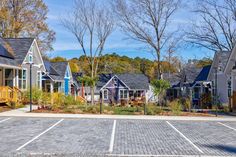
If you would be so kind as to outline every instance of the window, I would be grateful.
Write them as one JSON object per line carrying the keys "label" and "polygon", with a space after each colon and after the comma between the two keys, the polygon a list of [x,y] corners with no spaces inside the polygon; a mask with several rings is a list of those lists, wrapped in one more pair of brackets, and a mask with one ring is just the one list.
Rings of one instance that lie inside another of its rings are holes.
{"label": "window", "polygon": [[103,98],[104,100],[108,100],[108,90],[106,89],[104,89],[103,94]]}
{"label": "window", "polygon": [[33,63],[33,58],[32,54],[29,54],[29,63]]}
{"label": "window", "polygon": [[128,97],[128,90],[124,89],[121,89],[119,95],[121,100],[122,99],[127,99]]}
{"label": "window", "polygon": [[13,87],[13,69],[5,69],[5,85],[8,86]]}
{"label": "window", "polygon": [[118,82],[117,78],[115,78],[113,79],[114,83],[114,86],[117,87],[118,86]]}
{"label": "window", "polygon": [[41,71],[38,71],[37,74],[37,87],[41,89]]}
{"label": "window", "polygon": [[26,81],[27,77],[27,73],[26,69],[22,69],[24,70],[19,70],[18,75],[19,73],[19,83],[18,84],[20,89],[26,89],[27,88]]}

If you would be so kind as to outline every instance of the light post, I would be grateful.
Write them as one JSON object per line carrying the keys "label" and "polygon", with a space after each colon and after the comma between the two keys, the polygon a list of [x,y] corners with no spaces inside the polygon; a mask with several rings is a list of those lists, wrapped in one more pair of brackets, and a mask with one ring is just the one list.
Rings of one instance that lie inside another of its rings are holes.
{"label": "light post", "polygon": [[32,55],[29,55],[29,59],[27,64],[29,64],[30,68],[30,112],[32,112],[32,71],[33,59]]}
{"label": "light post", "polygon": [[214,103],[216,106],[216,116],[218,116],[218,108],[217,95],[217,66],[215,69],[215,92],[214,96],[215,94],[214,99]]}

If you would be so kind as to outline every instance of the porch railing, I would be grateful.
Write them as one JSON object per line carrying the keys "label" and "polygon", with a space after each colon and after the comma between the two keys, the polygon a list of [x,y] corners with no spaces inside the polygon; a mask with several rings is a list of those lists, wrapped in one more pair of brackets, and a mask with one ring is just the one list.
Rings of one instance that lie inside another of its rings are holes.
{"label": "porch railing", "polygon": [[4,86],[0,86],[0,101],[1,103],[14,102],[19,102],[21,99],[21,92],[18,88],[14,87]]}

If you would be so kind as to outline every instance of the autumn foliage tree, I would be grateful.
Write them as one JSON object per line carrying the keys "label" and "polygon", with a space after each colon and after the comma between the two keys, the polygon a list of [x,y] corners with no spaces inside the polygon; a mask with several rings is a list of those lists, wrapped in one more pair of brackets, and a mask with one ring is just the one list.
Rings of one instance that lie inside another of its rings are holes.
{"label": "autumn foliage tree", "polygon": [[47,17],[48,9],[46,5],[43,1],[44,0],[1,0],[0,3],[0,36],[4,38],[10,38],[29,37],[36,38],[39,46],[42,52],[49,51],[47,50],[52,50],[52,43],[55,39],[55,32],[50,29],[49,28],[46,22]]}

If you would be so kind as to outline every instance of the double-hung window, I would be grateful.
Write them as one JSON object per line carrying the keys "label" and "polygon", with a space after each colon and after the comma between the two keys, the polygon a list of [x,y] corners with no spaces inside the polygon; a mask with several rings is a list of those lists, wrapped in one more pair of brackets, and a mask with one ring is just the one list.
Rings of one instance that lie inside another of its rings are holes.
{"label": "double-hung window", "polygon": [[41,71],[38,71],[37,74],[37,86],[40,90],[41,86]]}
{"label": "double-hung window", "polygon": [[105,89],[104,88],[103,95],[104,100],[108,100],[108,91],[109,90]]}
{"label": "double-hung window", "polygon": [[120,89],[119,95],[120,97],[120,99],[127,99],[128,97],[128,90],[126,89]]}
{"label": "double-hung window", "polygon": [[27,70],[25,69],[22,70],[19,70],[18,74],[19,76],[19,80],[18,84],[20,89],[24,89],[23,90],[27,88],[26,82],[27,83],[26,81],[27,77]]}
{"label": "double-hung window", "polygon": [[5,69],[5,85],[8,86],[13,87],[13,69]]}

